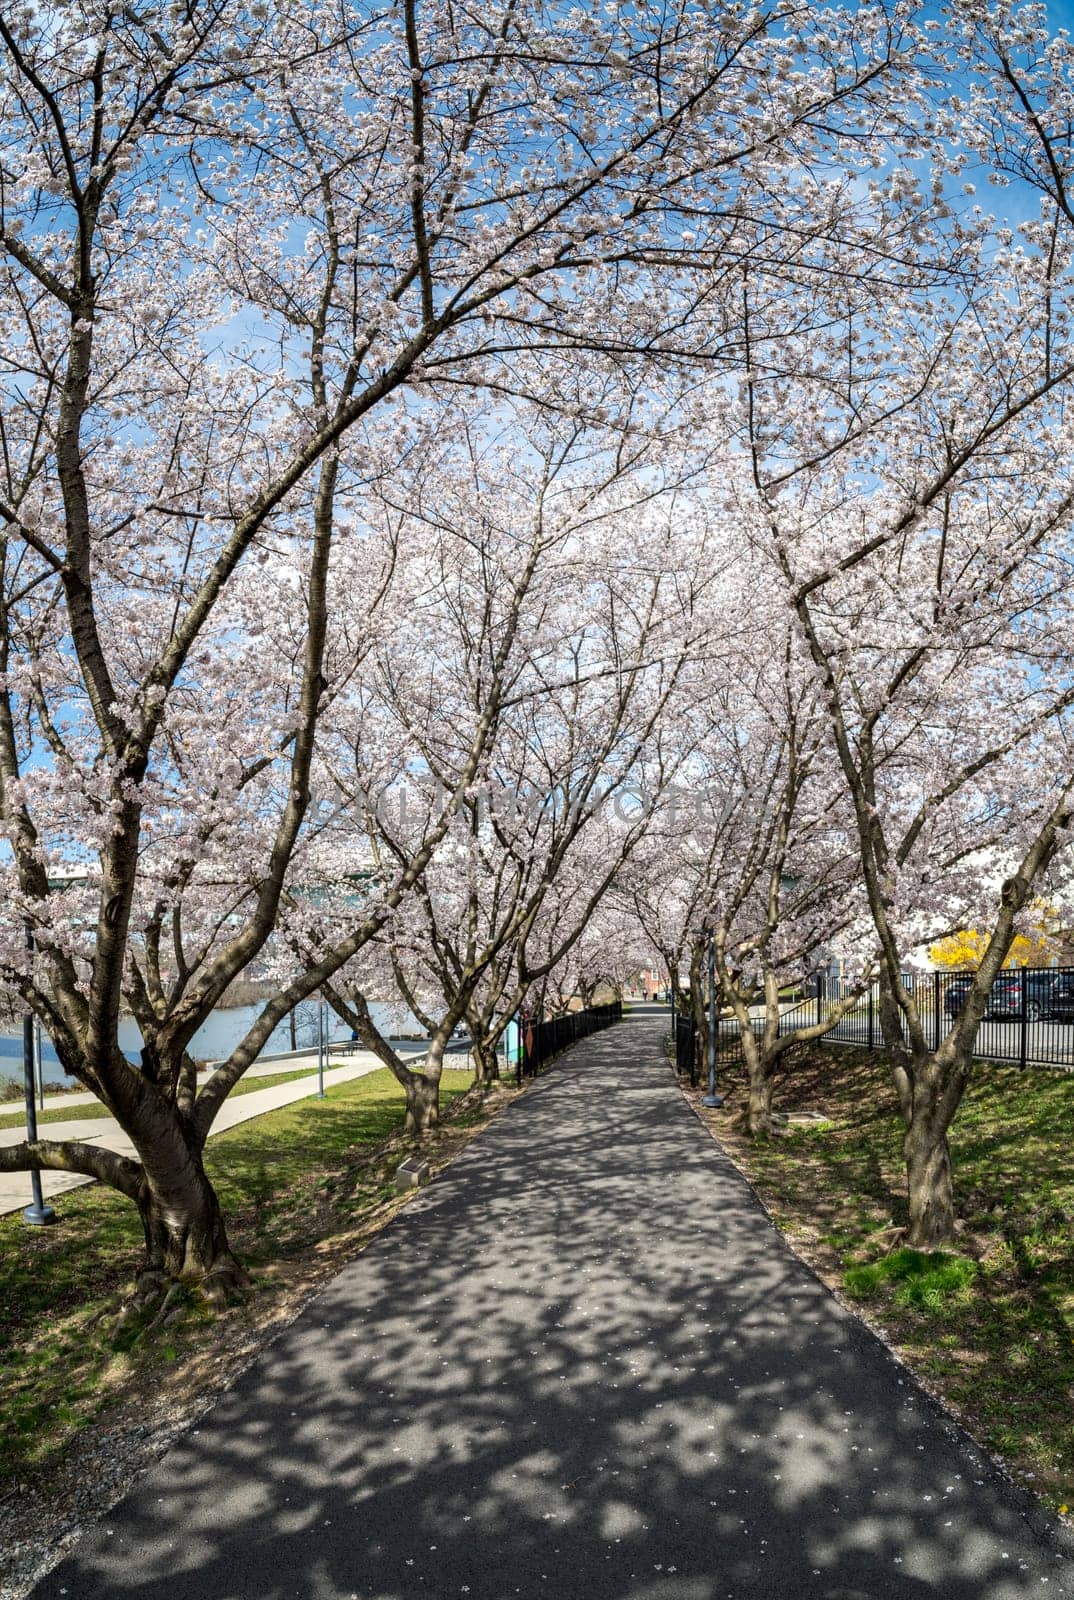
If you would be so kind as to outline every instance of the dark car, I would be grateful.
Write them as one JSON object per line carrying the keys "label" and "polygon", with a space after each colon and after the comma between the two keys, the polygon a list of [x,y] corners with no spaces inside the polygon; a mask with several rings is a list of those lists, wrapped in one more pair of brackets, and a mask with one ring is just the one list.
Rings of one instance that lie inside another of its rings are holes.
{"label": "dark car", "polygon": [[1047,972],[1007,972],[999,975],[993,983],[987,1015],[998,1018],[1020,1018],[1024,1013],[1028,1021],[1035,1021],[1050,1012],[1055,975]]}
{"label": "dark car", "polygon": [[[1044,1016],[1052,1015],[1058,978],[1056,974],[1049,972],[1006,971],[999,974],[992,984],[985,1017],[999,1020],[1019,1019],[1024,1013],[1028,1021],[1035,1021]],[[951,979],[945,990],[944,1009],[949,1017],[955,1017],[961,1010],[972,984],[972,978],[965,976]],[[1072,991],[1072,1011],[1074,1011],[1074,991]]]}
{"label": "dark car", "polygon": [[970,989],[972,981],[969,977],[956,977],[949,980],[944,987],[944,1009],[948,1017],[953,1018],[961,1012],[967,995]]}
{"label": "dark car", "polygon": [[1049,1001],[1047,1015],[1064,1020],[1074,1018],[1074,973],[1062,972],[1056,975]]}

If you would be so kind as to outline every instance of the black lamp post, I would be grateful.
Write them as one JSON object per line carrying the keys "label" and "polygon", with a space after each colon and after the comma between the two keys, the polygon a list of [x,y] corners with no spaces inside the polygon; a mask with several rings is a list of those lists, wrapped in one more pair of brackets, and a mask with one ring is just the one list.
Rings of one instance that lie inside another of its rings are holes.
{"label": "black lamp post", "polygon": [[[23,1019],[23,1055],[27,1142],[31,1144],[36,1142],[37,1136],[34,1072],[34,1014],[28,1010]],[[40,1171],[31,1169],[32,1204],[23,1210],[24,1221],[33,1225],[42,1225],[54,1222],[56,1215],[54,1209],[44,1203]],[[32,925],[27,921],[25,928],[26,950],[32,954],[34,945]]]}
{"label": "black lamp post", "polygon": [[318,993],[318,1098],[325,1099],[325,1091],[324,1082],[326,1059],[328,1053],[327,1034],[323,994]]}
{"label": "black lamp post", "polygon": [[709,1017],[708,1040],[708,1092],[702,1099],[702,1104],[708,1107],[716,1108],[724,1105],[724,1098],[716,1092],[716,1014],[714,933],[711,923],[706,923],[708,939],[708,1001]]}

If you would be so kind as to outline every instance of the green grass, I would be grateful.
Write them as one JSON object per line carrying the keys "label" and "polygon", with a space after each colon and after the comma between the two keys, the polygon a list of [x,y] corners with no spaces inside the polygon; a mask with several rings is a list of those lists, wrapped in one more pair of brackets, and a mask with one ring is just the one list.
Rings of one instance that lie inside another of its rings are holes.
{"label": "green grass", "polygon": [[[109,1114],[98,1100],[91,1103],[76,1104],[66,1108],[59,1106],[37,1111],[37,1122],[39,1126],[62,1121],[78,1121],[98,1119]],[[257,1078],[242,1078],[227,1098],[235,1098],[261,1089],[265,1089],[315,1075],[316,1067],[286,1071]],[[22,1104],[10,1104],[0,1109],[0,1127],[19,1125],[25,1121],[25,1110]],[[329,1069],[345,1064],[341,1062],[332,1062]]]}
{"label": "green grass", "polygon": [[982,1442],[1032,1479],[1036,1488],[1056,1504],[1074,1502],[1074,1076],[979,1062],[951,1135],[960,1235],[956,1251],[928,1253],[892,1248],[907,1219],[901,1125],[886,1067],[861,1049],[818,1048],[790,1070],[775,1098],[777,1110],[812,1109],[826,1113],[831,1122],[755,1143],[743,1137],[738,1120],[745,1094],[741,1084],[734,1084],[719,1124],[779,1223],[885,1330],[906,1357],[960,1412]]}
{"label": "green grass", "polygon": [[944,1252],[922,1252],[903,1247],[874,1262],[852,1265],[844,1272],[844,1286],[850,1294],[862,1299],[877,1299],[890,1289],[893,1302],[903,1307],[939,1312],[964,1299],[966,1291],[976,1278],[978,1269],[976,1260]]}
{"label": "green grass", "polygon": [[[58,1223],[49,1229],[28,1229],[17,1215],[0,1219],[0,1488],[35,1469],[47,1469],[75,1430],[91,1419],[109,1398],[141,1379],[160,1382],[171,1364],[198,1349],[213,1314],[191,1298],[184,1320],[164,1340],[134,1344],[113,1335],[113,1313],[139,1259],[141,1231],[136,1209],[114,1192],[94,1185],[57,1196]],[[385,1069],[327,1089],[325,1100],[304,1100],[227,1131],[209,1141],[206,1165],[221,1198],[234,1250],[264,1288],[280,1265],[306,1256],[319,1242],[360,1224],[363,1214],[393,1194],[394,1161],[374,1169],[358,1165],[371,1148],[402,1127],[403,1090]],[[471,1073],[447,1069],[443,1076],[441,1104],[446,1107],[471,1085]]]}

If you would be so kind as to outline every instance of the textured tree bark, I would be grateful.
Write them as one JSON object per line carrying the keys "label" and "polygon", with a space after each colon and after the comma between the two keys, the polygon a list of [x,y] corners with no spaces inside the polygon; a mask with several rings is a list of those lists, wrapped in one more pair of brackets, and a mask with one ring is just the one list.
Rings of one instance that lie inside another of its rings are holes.
{"label": "textured tree bark", "polygon": [[756,1138],[772,1132],[771,1107],[773,1090],[772,1063],[764,1047],[764,1040],[756,1036],[748,1026],[741,1025],[741,1042],[746,1071],[748,1097],[747,1102],[747,1122],[749,1133]]}
{"label": "textured tree bark", "polygon": [[136,1197],[143,1228],[146,1256],[138,1277],[138,1297],[149,1298],[157,1291],[177,1283],[196,1285],[213,1303],[222,1303],[247,1277],[232,1253],[217,1194],[204,1167],[204,1139],[195,1130],[192,1119],[154,1090],[142,1095],[129,1118],[131,1136],[142,1159],[142,1176]]}
{"label": "textured tree bark", "polygon": [[905,1243],[914,1248],[928,1250],[951,1242],[955,1236],[955,1210],[952,1167],[945,1125],[938,1122],[932,1107],[919,1101],[912,1114],[904,1143],[909,1211],[909,1223]]}
{"label": "textured tree bark", "polygon": [[759,1051],[757,1065],[748,1065],[748,1105],[747,1114],[749,1133],[755,1137],[763,1136],[773,1132],[772,1111],[773,1083],[766,1069],[763,1058]]}
{"label": "textured tree bark", "polygon": [[471,1047],[471,1055],[474,1071],[475,1085],[486,1086],[499,1078],[499,1057],[495,1046],[489,1046],[485,1040],[473,1033]]}
{"label": "textured tree bark", "polygon": [[220,1304],[247,1281],[247,1275],[232,1253],[218,1197],[204,1170],[200,1154],[194,1151],[181,1169],[159,1174],[148,1172],[138,1201],[147,1253],[137,1281],[137,1297],[147,1301],[176,1282],[195,1285],[211,1303]]}
{"label": "textured tree bark", "polygon": [[438,1058],[434,1064],[433,1053],[435,1046],[430,1048],[426,1066],[422,1071],[409,1071],[404,1084],[406,1103],[405,1130],[421,1137],[433,1129],[439,1124],[439,1087],[443,1048],[441,1043],[438,1053]]}
{"label": "textured tree bark", "polygon": [[93,1143],[39,1141],[0,1149],[0,1171],[59,1171],[85,1174],[125,1195],[139,1208],[146,1250],[136,1274],[135,1306],[149,1302],[177,1283],[197,1285],[209,1300],[220,1303],[248,1278],[231,1250],[218,1198],[203,1163],[204,1137],[198,1133],[193,1116],[184,1112],[164,1090],[144,1080],[135,1083],[132,1076],[130,1096],[122,1107],[113,1107],[139,1158],[134,1160]]}
{"label": "textured tree bark", "polygon": [[691,948],[690,971],[690,989],[691,1011],[695,1029],[696,1043],[696,1068],[698,1072],[702,1071],[707,1061],[708,1037],[708,1011],[705,1001],[704,980],[702,974],[703,951],[700,944],[696,944]]}

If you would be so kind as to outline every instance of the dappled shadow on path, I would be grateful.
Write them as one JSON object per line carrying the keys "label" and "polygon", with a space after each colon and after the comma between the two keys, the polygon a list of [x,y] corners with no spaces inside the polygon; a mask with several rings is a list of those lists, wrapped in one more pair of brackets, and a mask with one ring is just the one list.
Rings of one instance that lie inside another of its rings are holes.
{"label": "dappled shadow on path", "polygon": [[742,1182],[686,1109],[660,1056],[660,1023],[640,1016],[586,1042],[503,1115],[345,1271],[93,1536],[35,1592],[43,1600],[231,1600],[237,1597],[396,1600],[418,1597],[739,1600],[763,1596],[977,1600],[1067,1593],[1064,1563],[1031,1509],[936,1412],[877,1341],[841,1309],[785,1247]]}

